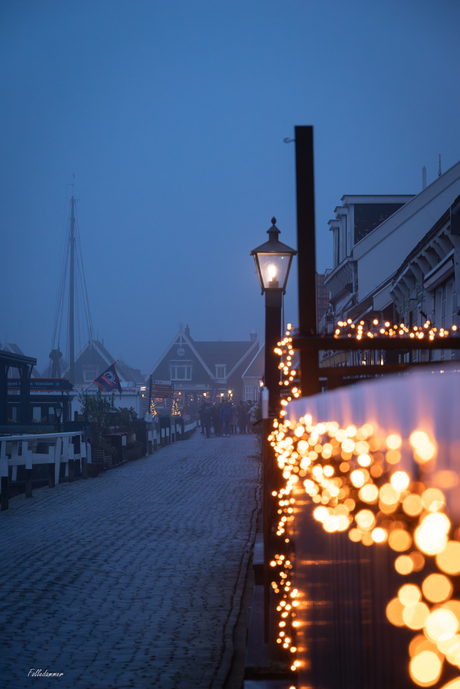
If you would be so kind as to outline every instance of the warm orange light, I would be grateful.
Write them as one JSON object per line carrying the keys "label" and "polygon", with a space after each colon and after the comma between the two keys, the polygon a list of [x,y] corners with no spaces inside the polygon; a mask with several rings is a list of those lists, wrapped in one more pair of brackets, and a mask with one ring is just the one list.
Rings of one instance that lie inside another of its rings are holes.
{"label": "warm orange light", "polygon": [[367,467],[371,465],[372,461],[370,455],[364,453],[358,456],[358,464],[363,467]]}
{"label": "warm orange light", "polygon": [[359,490],[359,497],[361,501],[369,503],[375,503],[378,499],[378,488],[373,484],[368,484],[364,486]]}
{"label": "warm orange light", "polygon": [[397,471],[391,475],[390,482],[392,487],[397,491],[403,491],[407,489],[409,485],[410,479],[407,473],[403,471]]}
{"label": "warm orange light", "polygon": [[425,624],[425,631],[429,638],[436,642],[441,641],[445,641],[451,639],[457,631],[459,626],[459,622],[454,614],[451,610],[444,608],[439,608],[430,614]]}
{"label": "warm orange light", "polygon": [[460,543],[456,541],[448,541],[444,549],[436,555],[436,563],[439,569],[447,574],[456,575],[460,574]]}
{"label": "warm orange light", "polygon": [[395,562],[395,568],[398,573],[402,575],[407,575],[412,572],[414,568],[413,563],[410,557],[406,555],[402,555],[397,558]]}
{"label": "warm orange light", "polygon": [[409,494],[404,500],[402,504],[403,511],[410,516],[417,516],[422,513],[423,507],[422,500],[420,496],[416,494]]}
{"label": "warm orange light", "polygon": [[354,470],[350,475],[350,479],[354,486],[358,488],[362,487],[364,485],[366,478],[365,480],[365,475],[362,470]]}
{"label": "warm orange light", "polygon": [[384,504],[389,505],[393,505],[397,503],[400,496],[400,492],[394,488],[391,484],[387,483],[382,486],[379,492],[380,499]]}
{"label": "warm orange light", "polygon": [[380,527],[378,527],[372,530],[372,538],[375,543],[383,543],[387,540],[388,534],[386,530]]}
{"label": "warm orange light", "polygon": [[406,607],[405,606],[402,614],[404,622],[408,628],[415,630],[420,630],[424,628],[430,615],[429,607],[425,604],[420,602]]}
{"label": "warm orange light", "polygon": [[449,579],[445,576],[441,574],[431,574],[426,578],[422,584],[422,590],[426,599],[434,603],[440,603],[446,601],[452,594],[453,588]]}
{"label": "warm orange light", "polygon": [[314,510],[313,514],[314,518],[318,521],[323,522],[329,517],[330,513],[330,511],[324,506],[319,506]]}
{"label": "warm orange light", "polygon": [[412,538],[409,533],[402,529],[395,529],[389,534],[388,541],[390,547],[397,552],[402,552],[410,548],[412,544]]}
{"label": "warm orange light", "polygon": [[393,625],[398,626],[404,626],[403,613],[404,607],[399,598],[394,598],[388,604],[386,608],[386,615],[388,619]]}
{"label": "warm orange light", "polygon": [[402,442],[401,437],[397,434],[391,434],[387,437],[386,442],[386,444],[389,450],[396,450],[401,447]]}
{"label": "warm orange light", "polygon": [[417,430],[410,435],[409,441],[414,450],[414,458],[418,463],[423,464],[434,458],[436,454],[436,447],[430,440],[427,434],[423,431]]}
{"label": "warm orange light", "polygon": [[421,498],[423,506],[428,510],[432,512],[436,512],[441,510],[445,504],[445,499],[443,493],[438,489],[434,488],[430,488],[423,493]]}
{"label": "warm orange light", "polygon": [[354,528],[349,531],[348,535],[351,541],[356,542],[360,542],[362,537],[362,533],[359,529],[355,528]]}
{"label": "warm orange light", "polygon": [[373,528],[376,522],[375,514],[370,510],[363,509],[365,510],[361,510],[356,514],[355,519],[359,527],[363,530],[367,531]]}
{"label": "warm orange light", "polygon": [[408,584],[401,587],[398,592],[398,597],[401,602],[405,606],[409,606],[414,605],[420,601],[422,597],[422,593],[418,586],[412,584]]}
{"label": "warm orange light", "polygon": [[418,551],[414,551],[408,555],[413,563],[413,567],[414,571],[419,571],[423,570],[425,563],[425,557]]}
{"label": "warm orange light", "polygon": [[442,669],[442,662],[436,653],[429,651],[424,651],[411,659],[409,667],[410,675],[413,681],[420,686],[425,687],[434,685],[439,679]]}
{"label": "warm orange light", "polygon": [[447,516],[442,513],[433,513],[424,518],[421,524],[415,531],[415,541],[419,549],[423,552],[429,555],[435,555],[442,552],[446,546],[447,542],[447,534],[450,528],[450,522]]}

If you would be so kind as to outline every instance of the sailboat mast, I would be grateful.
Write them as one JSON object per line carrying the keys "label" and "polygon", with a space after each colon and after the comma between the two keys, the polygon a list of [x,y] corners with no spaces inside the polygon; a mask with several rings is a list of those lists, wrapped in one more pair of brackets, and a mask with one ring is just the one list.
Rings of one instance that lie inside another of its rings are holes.
{"label": "sailboat mast", "polygon": [[75,200],[72,195],[71,202],[70,238],[70,271],[69,294],[69,355],[70,359],[69,364],[70,382],[75,383],[75,361],[74,338],[75,327],[74,318],[74,305],[75,301],[74,272],[75,248]]}

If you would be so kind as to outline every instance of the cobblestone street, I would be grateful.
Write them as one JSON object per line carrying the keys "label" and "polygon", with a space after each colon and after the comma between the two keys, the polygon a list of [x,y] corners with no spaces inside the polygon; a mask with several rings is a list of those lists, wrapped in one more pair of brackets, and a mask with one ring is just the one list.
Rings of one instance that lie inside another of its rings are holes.
{"label": "cobblestone street", "polygon": [[[260,470],[255,435],[244,435],[206,439],[198,430],[191,439],[168,446],[155,454],[108,471],[97,478],[36,490],[32,499],[19,496],[10,501],[10,508],[0,514],[2,555],[0,566],[0,685],[6,689],[40,688],[167,689],[221,689],[232,656],[232,637],[255,530],[259,499]],[[62,673],[61,677],[43,677],[44,673]],[[40,669],[43,676],[33,676]]]}

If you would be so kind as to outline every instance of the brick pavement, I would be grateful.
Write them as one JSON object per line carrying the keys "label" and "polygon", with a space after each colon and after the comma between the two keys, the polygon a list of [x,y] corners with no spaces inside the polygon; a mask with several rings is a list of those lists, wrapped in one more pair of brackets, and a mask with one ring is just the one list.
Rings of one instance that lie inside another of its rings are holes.
{"label": "brick pavement", "polygon": [[[10,501],[10,509],[0,513],[1,546],[0,579],[0,686],[9,689],[60,687],[82,689],[150,689],[220,689],[230,662],[232,631],[237,617],[247,563],[254,535],[259,496],[260,472],[254,435],[206,439],[198,432],[189,440],[175,443],[146,458],[123,465],[93,479],[36,490],[32,499],[19,496]],[[64,674],[61,678],[27,676],[32,669]]]}

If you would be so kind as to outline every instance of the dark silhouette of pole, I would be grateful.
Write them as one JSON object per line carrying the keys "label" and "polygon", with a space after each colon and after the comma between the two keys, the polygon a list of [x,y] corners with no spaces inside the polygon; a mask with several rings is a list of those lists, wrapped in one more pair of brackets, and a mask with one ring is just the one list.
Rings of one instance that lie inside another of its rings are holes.
{"label": "dark silhouette of pole", "polygon": [[[316,251],[315,228],[314,177],[313,126],[295,126],[296,167],[297,221],[298,277],[299,331],[300,336],[316,334]],[[318,364],[318,352],[314,350],[302,349],[300,353],[301,385],[302,396],[308,396],[320,392]]]}
{"label": "dark silhouette of pole", "polygon": [[70,270],[69,293],[69,355],[70,359],[69,364],[70,382],[75,383],[75,362],[74,337],[75,329],[74,318],[75,320],[74,311],[75,300],[74,273],[75,247],[75,236],[74,232],[75,228],[75,200],[72,195],[71,202],[70,240]]}
{"label": "dark silhouette of pole", "polygon": [[280,400],[280,372],[278,366],[279,362],[279,358],[274,351],[281,339],[282,289],[274,288],[265,291],[265,375],[264,382],[269,391],[269,407],[270,415],[274,417],[278,415]]}

